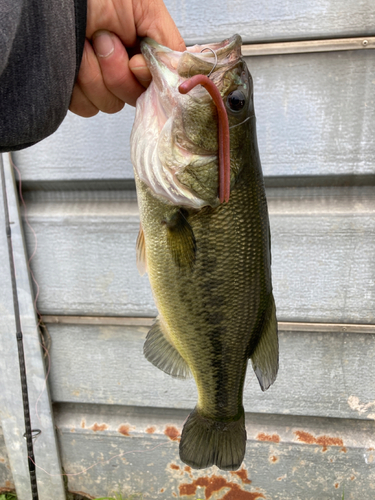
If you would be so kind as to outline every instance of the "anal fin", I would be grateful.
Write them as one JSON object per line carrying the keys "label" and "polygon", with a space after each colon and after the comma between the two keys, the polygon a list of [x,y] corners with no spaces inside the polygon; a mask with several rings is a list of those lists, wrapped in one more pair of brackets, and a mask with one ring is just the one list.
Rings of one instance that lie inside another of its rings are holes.
{"label": "anal fin", "polygon": [[278,335],[276,313],[276,307],[272,293],[271,293],[268,307],[265,314],[260,339],[251,358],[254,371],[257,377],[262,390],[266,391],[275,380],[278,372],[279,360],[279,352]]}
{"label": "anal fin", "polygon": [[159,317],[157,318],[147,335],[143,351],[146,359],[159,369],[174,377],[183,379],[188,378],[191,376],[190,368],[184,359],[168,339],[163,331],[163,327]]}

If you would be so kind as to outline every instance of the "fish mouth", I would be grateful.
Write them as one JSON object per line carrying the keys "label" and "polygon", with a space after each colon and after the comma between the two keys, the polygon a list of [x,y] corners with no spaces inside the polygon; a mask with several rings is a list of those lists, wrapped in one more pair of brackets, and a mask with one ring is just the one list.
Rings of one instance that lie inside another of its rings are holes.
{"label": "fish mouth", "polygon": [[174,51],[158,43],[150,38],[145,38],[141,43],[141,49],[156,85],[161,90],[168,86],[176,89],[184,80],[198,74],[208,75],[214,69],[218,69],[234,65],[241,57],[242,38],[237,34],[223,41],[201,45],[196,45],[189,47],[183,52]]}
{"label": "fish mouth", "polygon": [[[238,84],[239,76],[238,67],[243,64],[241,57],[241,36],[236,35],[219,43],[192,46],[183,52],[174,51],[148,38],[144,39],[141,44],[141,49],[152,76],[152,82],[148,89],[138,100],[135,123],[132,134],[132,160],[140,180],[150,187],[154,194],[172,204],[198,210],[204,206],[217,207],[221,202],[229,200],[229,186],[231,182],[229,147],[224,170],[217,138],[218,131],[212,97],[203,86],[197,85],[189,91],[189,95],[184,95],[179,91],[180,85],[196,75],[207,75],[219,92],[218,100]],[[227,186],[223,191],[219,188],[223,185]],[[218,175],[222,171],[227,173]]]}

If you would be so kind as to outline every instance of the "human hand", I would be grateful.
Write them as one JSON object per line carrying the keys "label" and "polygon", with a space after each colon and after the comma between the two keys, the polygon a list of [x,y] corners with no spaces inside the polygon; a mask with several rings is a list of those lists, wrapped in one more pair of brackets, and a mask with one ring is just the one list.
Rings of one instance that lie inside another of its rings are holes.
{"label": "human hand", "polygon": [[100,110],[107,113],[114,113],[120,111],[126,103],[134,106],[137,99],[149,84],[151,80],[151,75],[139,50],[139,39],[147,36],[164,45],[174,50],[182,51],[186,48],[182,38],[175,24],[167,10],[162,0],[88,0],[86,37],[82,60],[77,80],[75,84],[69,109],[76,114],[86,117],[94,116]]}

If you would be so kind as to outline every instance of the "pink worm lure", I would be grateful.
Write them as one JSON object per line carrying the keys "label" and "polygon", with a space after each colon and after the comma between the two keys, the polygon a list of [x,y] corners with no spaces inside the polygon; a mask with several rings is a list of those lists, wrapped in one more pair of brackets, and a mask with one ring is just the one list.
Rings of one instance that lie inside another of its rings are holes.
{"label": "pink worm lure", "polygon": [[229,201],[230,193],[230,137],[228,117],[221,95],[215,84],[205,75],[198,74],[188,79],[179,86],[179,92],[183,94],[187,93],[195,87],[200,84],[208,91],[217,107],[218,115],[218,133],[219,155],[219,195],[220,203],[227,202]]}

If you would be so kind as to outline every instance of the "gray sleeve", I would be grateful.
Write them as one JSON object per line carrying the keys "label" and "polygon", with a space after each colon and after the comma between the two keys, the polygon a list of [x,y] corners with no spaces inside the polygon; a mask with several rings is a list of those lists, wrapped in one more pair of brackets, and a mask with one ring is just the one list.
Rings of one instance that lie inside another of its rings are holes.
{"label": "gray sleeve", "polygon": [[86,28],[86,0],[0,0],[0,152],[16,150],[27,147],[43,139],[55,131],[64,119],[70,102],[72,91],[81,60]]}

